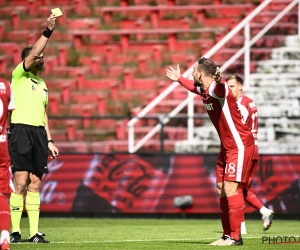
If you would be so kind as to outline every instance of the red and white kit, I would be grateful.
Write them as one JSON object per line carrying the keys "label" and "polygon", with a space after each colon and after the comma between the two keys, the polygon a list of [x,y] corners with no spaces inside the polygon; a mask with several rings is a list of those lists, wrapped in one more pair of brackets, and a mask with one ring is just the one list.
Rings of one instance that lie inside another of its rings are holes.
{"label": "red and white kit", "polygon": [[243,123],[247,125],[247,126],[250,130],[253,136],[254,140],[254,147],[253,164],[251,168],[249,177],[248,182],[243,186],[247,189],[250,188],[251,183],[257,168],[258,162],[258,143],[257,139],[258,129],[258,113],[257,108],[253,100],[248,97],[244,95],[238,98],[237,102],[238,106],[243,118]]}
{"label": "red and white kit", "polygon": [[7,80],[0,78],[0,193],[11,193],[12,191],[10,184],[10,173],[9,169],[10,165],[10,158],[8,150],[8,141],[6,129],[7,127],[7,117],[8,111],[14,110],[14,104],[10,84]]}
{"label": "red and white kit", "polygon": [[251,99],[245,95],[241,96],[237,101],[238,106],[243,118],[242,120],[244,124],[246,124],[249,129],[250,129],[254,139],[255,151],[256,154],[253,159],[258,159],[258,143],[257,139],[258,129],[258,113],[257,108],[255,104],[252,99]]}
{"label": "red and white kit", "polygon": [[250,173],[254,151],[254,139],[249,129],[243,121],[243,116],[242,116],[235,99],[226,82],[219,84],[213,81],[205,91],[199,87],[194,86],[194,81],[181,77],[178,80],[180,84],[190,91],[201,96],[206,110],[211,120],[217,131],[221,141],[221,150],[218,161],[217,168],[217,182],[222,182],[223,180],[241,182],[245,182],[248,180]]}

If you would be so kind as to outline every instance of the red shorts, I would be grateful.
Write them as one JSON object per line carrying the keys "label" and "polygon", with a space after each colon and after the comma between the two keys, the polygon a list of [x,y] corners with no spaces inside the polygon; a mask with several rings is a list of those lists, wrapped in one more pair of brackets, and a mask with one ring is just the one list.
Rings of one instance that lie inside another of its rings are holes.
{"label": "red shorts", "polygon": [[3,150],[3,152],[1,147],[0,150],[0,193],[7,194],[11,193],[12,191],[12,189],[10,185],[11,181],[10,164],[10,158],[8,152],[9,151]]}
{"label": "red shorts", "polygon": [[255,171],[252,171],[253,165],[254,145],[253,144],[243,149],[230,151],[224,151],[220,152],[217,162],[216,173],[216,179],[217,183],[225,181],[229,181],[243,183],[247,185],[251,184],[249,182],[250,174]]}
{"label": "red shorts", "polygon": [[241,186],[241,188],[244,188],[248,190],[251,186],[252,181],[258,165],[258,161],[257,159],[253,159],[252,164],[250,171],[249,177],[247,181],[248,182],[243,183]]}

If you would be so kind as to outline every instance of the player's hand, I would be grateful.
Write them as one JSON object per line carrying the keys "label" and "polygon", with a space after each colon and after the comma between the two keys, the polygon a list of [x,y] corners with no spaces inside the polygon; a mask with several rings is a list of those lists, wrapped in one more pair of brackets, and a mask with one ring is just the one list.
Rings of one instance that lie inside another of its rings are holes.
{"label": "player's hand", "polygon": [[173,69],[170,65],[169,69],[166,69],[166,76],[170,79],[174,81],[178,81],[179,77],[181,76],[180,71],[179,65],[178,63],[176,71],[175,69]]}
{"label": "player's hand", "polygon": [[48,143],[48,148],[51,152],[51,158],[56,159],[57,158],[59,153],[58,154],[58,150],[53,143]]}
{"label": "player's hand", "polygon": [[47,25],[48,29],[53,30],[54,30],[55,26],[55,22],[56,18],[54,14],[51,14],[47,20]]}
{"label": "player's hand", "polygon": [[222,84],[222,80],[221,73],[219,67],[217,67],[215,75],[213,77],[215,80],[217,84]]}

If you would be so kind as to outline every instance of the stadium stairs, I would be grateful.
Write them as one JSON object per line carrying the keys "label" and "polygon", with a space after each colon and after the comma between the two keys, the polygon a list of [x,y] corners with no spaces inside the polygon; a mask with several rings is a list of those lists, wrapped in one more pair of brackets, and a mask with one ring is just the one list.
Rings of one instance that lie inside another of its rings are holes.
{"label": "stadium stairs", "polygon": [[[284,46],[272,49],[271,59],[258,63],[256,74],[252,74],[248,92],[256,102],[258,107],[259,113],[261,117],[267,117],[264,119],[260,119],[260,127],[258,136],[261,153],[296,154],[300,154],[300,148],[299,144],[300,140],[299,120],[300,114],[300,94],[299,79],[300,75],[299,52],[300,41],[298,35],[288,35],[285,40]],[[297,22],[297,19],[294,19],[292,22]],[[283,90],[278,92],[278,88]]]}
{"label": "stadium stairs", "polygon": [[[165,75],[165,69],[171,65],[180,64],[182,72],[188,68],[256,7],[259,2],[243,0],[237,1],[203,0],[199,1],[169,0],[123,0],[117,1],[87,0],[27,0],[0,0],[0,73],[9,79],[14,66],[20,62],[20,51],[25,45],[34,43],[40,35],[50,9],[59,6],[64,14],[57,19],[57,26],[45,51],[45,67],[42,77],[46,80],[49,91],[48,115],[52,135],[61,152],[124,152],[128,151],[127,127],[128,118],[113,119],[109,116],[133,116],[170,84]],[[292,11],[255,44],[255,48],[251,50],[251,72],[255,72],[259,61],[269,59],[273,48],[283,46],[285,35],[292,35],[297,33],[296,22],[289,22],[296,14]],[[151,112],[152,117],[139,122],[139,126],[135,128],[137,139],[149,131],[157,119],[157,115],[166,114],[187,97],[187,93],[183,88],[175,91]],[[164,127],[165,151],[173,151],[176,141],[186,139],[186,121],[182,119],[173,119]],[[267,9],[251,24],[253,36],[288,2],[283,0],[273,4]],[[211,58],[221,65],[243,45],[243,33],[233,39],[230,43]],[[160,134],[156,134],[141,150],[160,151]],[[243,57],[224,72],[226,76],[232,73],[243,73]],[[195,108],[197,113],[204,113],[202,102],[195,98]],[[203,123],[202,119],[196,119],[195,124],[200,127]],[[104,119],[89,119],[99,115]],[[64,119],[64,117],[73,117],[73,119]]]}

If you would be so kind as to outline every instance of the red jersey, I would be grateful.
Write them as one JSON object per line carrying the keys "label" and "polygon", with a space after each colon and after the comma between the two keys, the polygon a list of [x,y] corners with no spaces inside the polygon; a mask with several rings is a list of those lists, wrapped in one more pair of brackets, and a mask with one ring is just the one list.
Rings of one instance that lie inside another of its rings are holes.
{"label": "red jersey", "polygon": [[12,96],[11,88],[10,83],[6,80],[2,78],[0,78],[0,150],[4,150],[4,147],[7,148],[6,128],[7,119],[8,111],[12,111],[14,108],[14,104]]}
{"label": "red jersey", "polygon": [[221,147],[227,151],[239,149],[243,149],[249,146],[254,143],[253,137],[250,131],[246,125],[242,121],[243,117],[242,117],[235,99],[226,82],[222,84],[217,84],[216,82],[212,82],[209,87],[205,91],[199,87],[194,86],[194,81],[181,77],[178,80],[180,84],[190,91],[201,96],[206,110],[212,122],[216,129],[221,141]]}
{"label": "red jersey", "polygon": [[[248,97],[244,95],[237,100],[237,103],[243,118],[242,121],[246,125],[253,135],[255,147],[255,157],[258,157],[257,135],[258,131],[258,117],[257,108],[253,100]],[[254,158],[257,159],[259,158]]]}
{"label": "red jersey", "polygon": [[7,194],[11,193],[13,185],[10,179],[10,173],[9,169],[10,163],[10,158],[8,150],[8,139],[6,134],[7,120],[8,111],[14,109],[14,105],[12,95],[10,83],[6,80],[0,77],[0,193]]}

